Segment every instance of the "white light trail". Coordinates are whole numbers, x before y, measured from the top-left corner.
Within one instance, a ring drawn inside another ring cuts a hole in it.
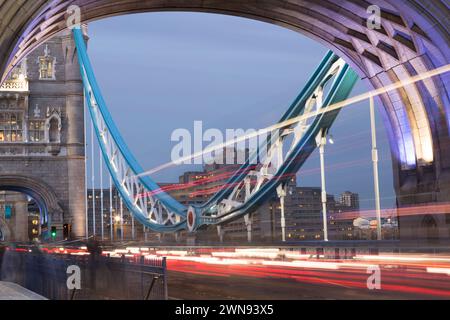
[[[400,256],[380,255],[356,255],[355,259],[368,260],[388,261],[392,261],[419,262],[429,262],[433,261],[438,262],[450,262],[450,258],[436,257],[428,257],[414,256],[404,255]]]
[[[439,268],[427,267],[427,272],[430,273],[447,274],[449,277],[450,275],[450,268]]]
[[[322,269],[327,269],[336,270],[340,267],[338,267],[338,263],[327,262],[305,261],[294,261],[290,262],[278,261],[262,261],[262,265],[271,266],[289,267],[300,268]]]
[[[415,76],[409,77],[400,81],[347,99],[329,106],[325,108],[301,115],[254,132],[231,139],[223,143],[206,148],[201,151],[183,157],[177,160],[166,163],[137,175],[138,176],[146,176],[168,168],[199,157],[217,150],[222,150],[226,147],[239,143],[258,136],[267,134],[276,130],[290,126],[296,123],[316,116],[325,113],[344,108],[348,106],[388,92],[414,83],[435,76],[445,73],[450,71],[450,64],[431,70]]]

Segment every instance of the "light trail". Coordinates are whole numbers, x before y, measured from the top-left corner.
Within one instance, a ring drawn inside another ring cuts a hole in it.
[[[398,217],[401,216],[409,216],[429,214],[448,214],[450,211],[450,202],[445,203],[421,205],[407,207],[395,208],[390,208],[382,209],[381,214],[386,217],[393,215],[393,214]],[[345,220],[354,219],[360,217],[366,218],[371,217],[375,217],[376,211],[373,209],[369,210],[361,210],[357,211],[345,212],[340,213],[336,220]]]
[[[427,272],[432,273],[445,274],[449,276],[450,276],[450,268],[439,268],[427,267]]]
[[[251,249],[237,250],[230,252],[215,251],[211,252],[215,259],[208,256],[168,257],[168,269],[171,271],[204,276],[226,278],[234,276],[262,279],[285,279],[301,283],[333,287],[338,286],[370,292],[367,287],[368,267],[377,266],[382,270],[382,286],[380,292],[400,294],[404,297],[418,296],[446,298],[450,298],[450,258],[419,255],[382,256],[362,256],[347,260],[331,259],[313,259],[307,255],[287,261],[280,257],[287,252],[280,249],[273,249],[267,253],[276,253],[280,255],[277,260],[273,256],[257,259],[243,259],[242,254],[251,255],[265,252]],[[441,265],[434,265],[435,261],[441,261]],[[220,256],[227,257],[224,259],[216,259]],[[367,258],[364,262],[359,258]]]
[[[261,135],[265,135],[276,130],[290,126],[298,122],[326,113],[343,108],[348,106],[368,99],[403,87],[450,71],[450,64],[425,72],[421,74],[404,79],[392,84],[361,94],[355,96],[334,104],[328,106],[328,107],[298,116],[276,124],[259,130],[249,134],[240,136],[215,146],[208,147],[199,152],[188,155],[181,158],[176,161],[172,161],[136,175],[138,177],[146,176],[155,173],[173,166],[181,164],[184,162],[192,160],[204,155],[209,154],[214,151],[222,150],[226,147],[257,137]]]
[[[223,172],[184,183],[177,183],[164,185],[157,189],[136,195],[134,199],[150,195],[154,195],[166,192],[178,191],[200,186],[206,184],[217,182],[221,180],[226,180],[236,173],[245,172],[238,165],[234,165],[237,170],[227,170]],[[328,155],[341,154],[351,150],[355,150],[356,147],[366,147],[367,144],[360,143],[355,145],[355,140],[360,140],[365,137],[361,136],[371,131],[363,131],[356,133],[339,138],[339,148],[332,149],[327,152]],[[362,158],[359,160],[354,160],[326,166],[325,170],[334,169],[344,169],[349,167],[367,165],[367,158]],[[192,191],[189,195],[193,197],[200,195],[207,195],[218,192],[222,187],[231,186],[228,184],[221,184],[221,186],[216,186],[206,189]],[[305,169],[302,168],[297,172],[303,176],[312,175],[319,172],[320,168]],[[254,170],[258,165],[253,165],[245,170]],[[379,159],[379,162],[391,160],[389,159]],[[353,140],[348,143],[342,143],[342,141],[348,141]]]
[[[375,292],[367,288],[368,268],[372,266],[378,266],[382,273],[382,280],[380,292],[404,298],[450,298],[450,256],[414,253],[397,255],[384,253],[377,255],[357,254],[347,259],[331,258],[316,258],[314,254],[303,254],[300,249],[272,248],[191,248],[187,249],[136,247],[119,248],[103,251],[102,254],[115,258],[124,258],[133,263],[141,263],[142,256],[147,261],[166,257],[168,271],[182,273],[189,275],[204,276],[222,280],[225,285],[231,279],[256,279],[260,285],[267,281],[288,280],[288,282],[283,282],[286,290],[301,288],[303,284],[316,285],[327,288],[344,287],[365,295]],[[86,248],[68,248],[61,246],[42,248],[43,254],[72,254],[76,255],[87,254]],[[6,248],[12,250],[25,253],[32,251],[27,248]]]
[[[368,260],[392,261],[400,262],[429,262],[431,261],[446,262],[450,263],[450,258],[431,257],[427,257],[414,255],[402,255],[398,256],[388,255],[380,255],[376,256],[372,255],[363,255],[361,256],[357,255],[356,257],[357,259]]]
[[[206,196],[211,195],[219,191],[225,187],[233,187],[237,186],[242,182],[238,182],[234,183],[225,183],[220,185],[205,189],[197,190],[190,192],[189,195],[193,197],[202,195]],[[362,166],[367,165],[367,159],[362,159],[360,160],[354,160],[326,166],[326,169],[341,170],[341,169],[352,168],[358,166]],[[311,168],[313,169],[303,170],[299,171],[302,176],[307,176],[316,174],[320,172],[320,168]],[[279,176],[275,175],[274,177],[278,177],[290,179],[296,175],[291,173],[283,175]],[[252,186],[256,184],[256,181],[251,181],[250,184]]]
[[[163,186],[154,190],[139,194],[135,196],[135,199],[149,195],[156,195],[165,192],[171,193],[169,192],[184,190],[195,187],[198,187],[202,185],[216,182],[220,182],[220,180],[225,180],[233,175],[237,171],[226,171],[215,176],[199,179],[192,182],[171,184]],[[331,169],[336,170],[345,169],[351,167],[367,165],[367,158],[360,158],[362,159],[348,161],[326,166],[327,170]],[[203,195],[209,195],[215,193],[225,187],[236,186],[240,184],[240,181],[233,184],[222,183],[222,184],[205,189],[194,190],[188,194],[192,196]],[[321,168],[312,168],[310,169],[300,169],[298,173],[304,176],[312,175],[319,172]],[[355,146],[349,146],[348,148],[338,149],[334,152],[330,152],[330,154],[341,153],[351,149],[354,150]],[[289,179],[297,174],[291,173],[280,176],[280,177]],[[389,159],[381,159],[379,162],[391,160]],[[255,184],[253,180],[252,184]],[[255,166],[249,167],[254,168]]]

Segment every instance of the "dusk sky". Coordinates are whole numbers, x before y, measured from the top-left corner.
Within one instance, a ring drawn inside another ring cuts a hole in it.
[[[203,129],[217,128],[224,132],[226,128],[260,129],[275,123],[297,95],[328,49],[301,34],[274,25],[246,19],[220,15],[197,13],[149,13],[109,18],[89,24],[89,40],[88,50],[99,83],[112,114],[126,141],[145,170],[150,169],[170,161],[171,150],[176,143],[170,141],[171,133],[178,128],[185,128],[192,131],[195,120],[203,120]],[[327,192],[337,195],[347,190],[359,193],[362,209],[374,208],[371,154],[370,125],[368,102],[352,105],[341,112],[331,130],[335,143],[326,146]],[[391,161],[387,136],[381,118],[377,115],[377,134],[379,147],[382,208],[392,207],[395,202],[393,189]],[[317,150],[296,176],[300,186],[320,186],[319,158]],[[171,168],[152,175],[156,182],[176,182],[183,171],[201,169],[198,165]],[[364,92],[368,89],[364,83],[359,82],[351,95]]]

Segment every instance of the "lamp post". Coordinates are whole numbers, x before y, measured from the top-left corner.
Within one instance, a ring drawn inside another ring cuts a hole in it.
[[[323,225],[324,241],[328,241],[327,213],[327,197],[325,179],[324,153],[324,148],[327,142],[326,138],[327,132],[322,128],[316,137],[316,144],[319,149],[320,159],[321,184],[321,191],[322,213]]]
[[[280,184],[277,188],[277,194],[279,198],[280,202],[280,206],[281,218],[280,222],[282,235],[282,241],[285,242],[286,240],[286,233],[285,228],[286,230],[285,211],[285,199],[286,193],[285,186],[282,184]]]
[[[121,197],[120,199],[120,223],[121,231],[120,235],[121,237],[121,241],[125,240],[124,239],[124,231],[123,226],[124,228],[123,221],[124,221],[123,218],[123,201]]]
[[[109,210],[110,228],[110,237],[111,243],[114,239],[113,220],[113,204],[112,185],[112,178],[113,177],[109,176]]]
[[[100,171],[100,202],[101,222],[101,237],[103,241],[104,239],[104,199],[103,180],[103,157],[102,152],[100,147],[99,149],[99,153]]]
[[[134,217],[135,216],[131,215],[132,231],[132,239],[135,240],[135,224]]]
[[[85,236],[87,240],[89,237],[89,225],[88,204],[88,181],[87,168],[88,164],[87,161],[88,157],[86,151],[86,156],[84,158],[84,164],[85,178],[84,182],[85,196]],[[87,122],[86,120],[88,115],[87,114],[86,101],[85,92],[83,92],[83,97],[84,105],[83,103],[84,113],[84,144],[85,150],[87,150],[88,146],[87,141]]]
[[[371,135],[372,137],[372,152],[373,174],[374,183],[375,205],[376,212],[377,230],[377,240],[382,240],[381,229],[381,212],[380,199],[379,186],[378,163],[378,156],[376,136],[375,112],[374,109],[374,99],[371,95],[369,99],[370,109]]]
[[[91,170],[92,194],[92,216],[93,222],[92,220],[93,232],[93,236],[97,235],[96,234],[96,216],[95,189],[95,171],[94,150],[94,125],[92,120],[91,122]]]

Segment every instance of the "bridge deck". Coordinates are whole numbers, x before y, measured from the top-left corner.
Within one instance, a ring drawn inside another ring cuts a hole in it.
[[[0,281],[0,300],[46,300],[46,298],[35,293],[14,283],[10,282],[6,282]]]

